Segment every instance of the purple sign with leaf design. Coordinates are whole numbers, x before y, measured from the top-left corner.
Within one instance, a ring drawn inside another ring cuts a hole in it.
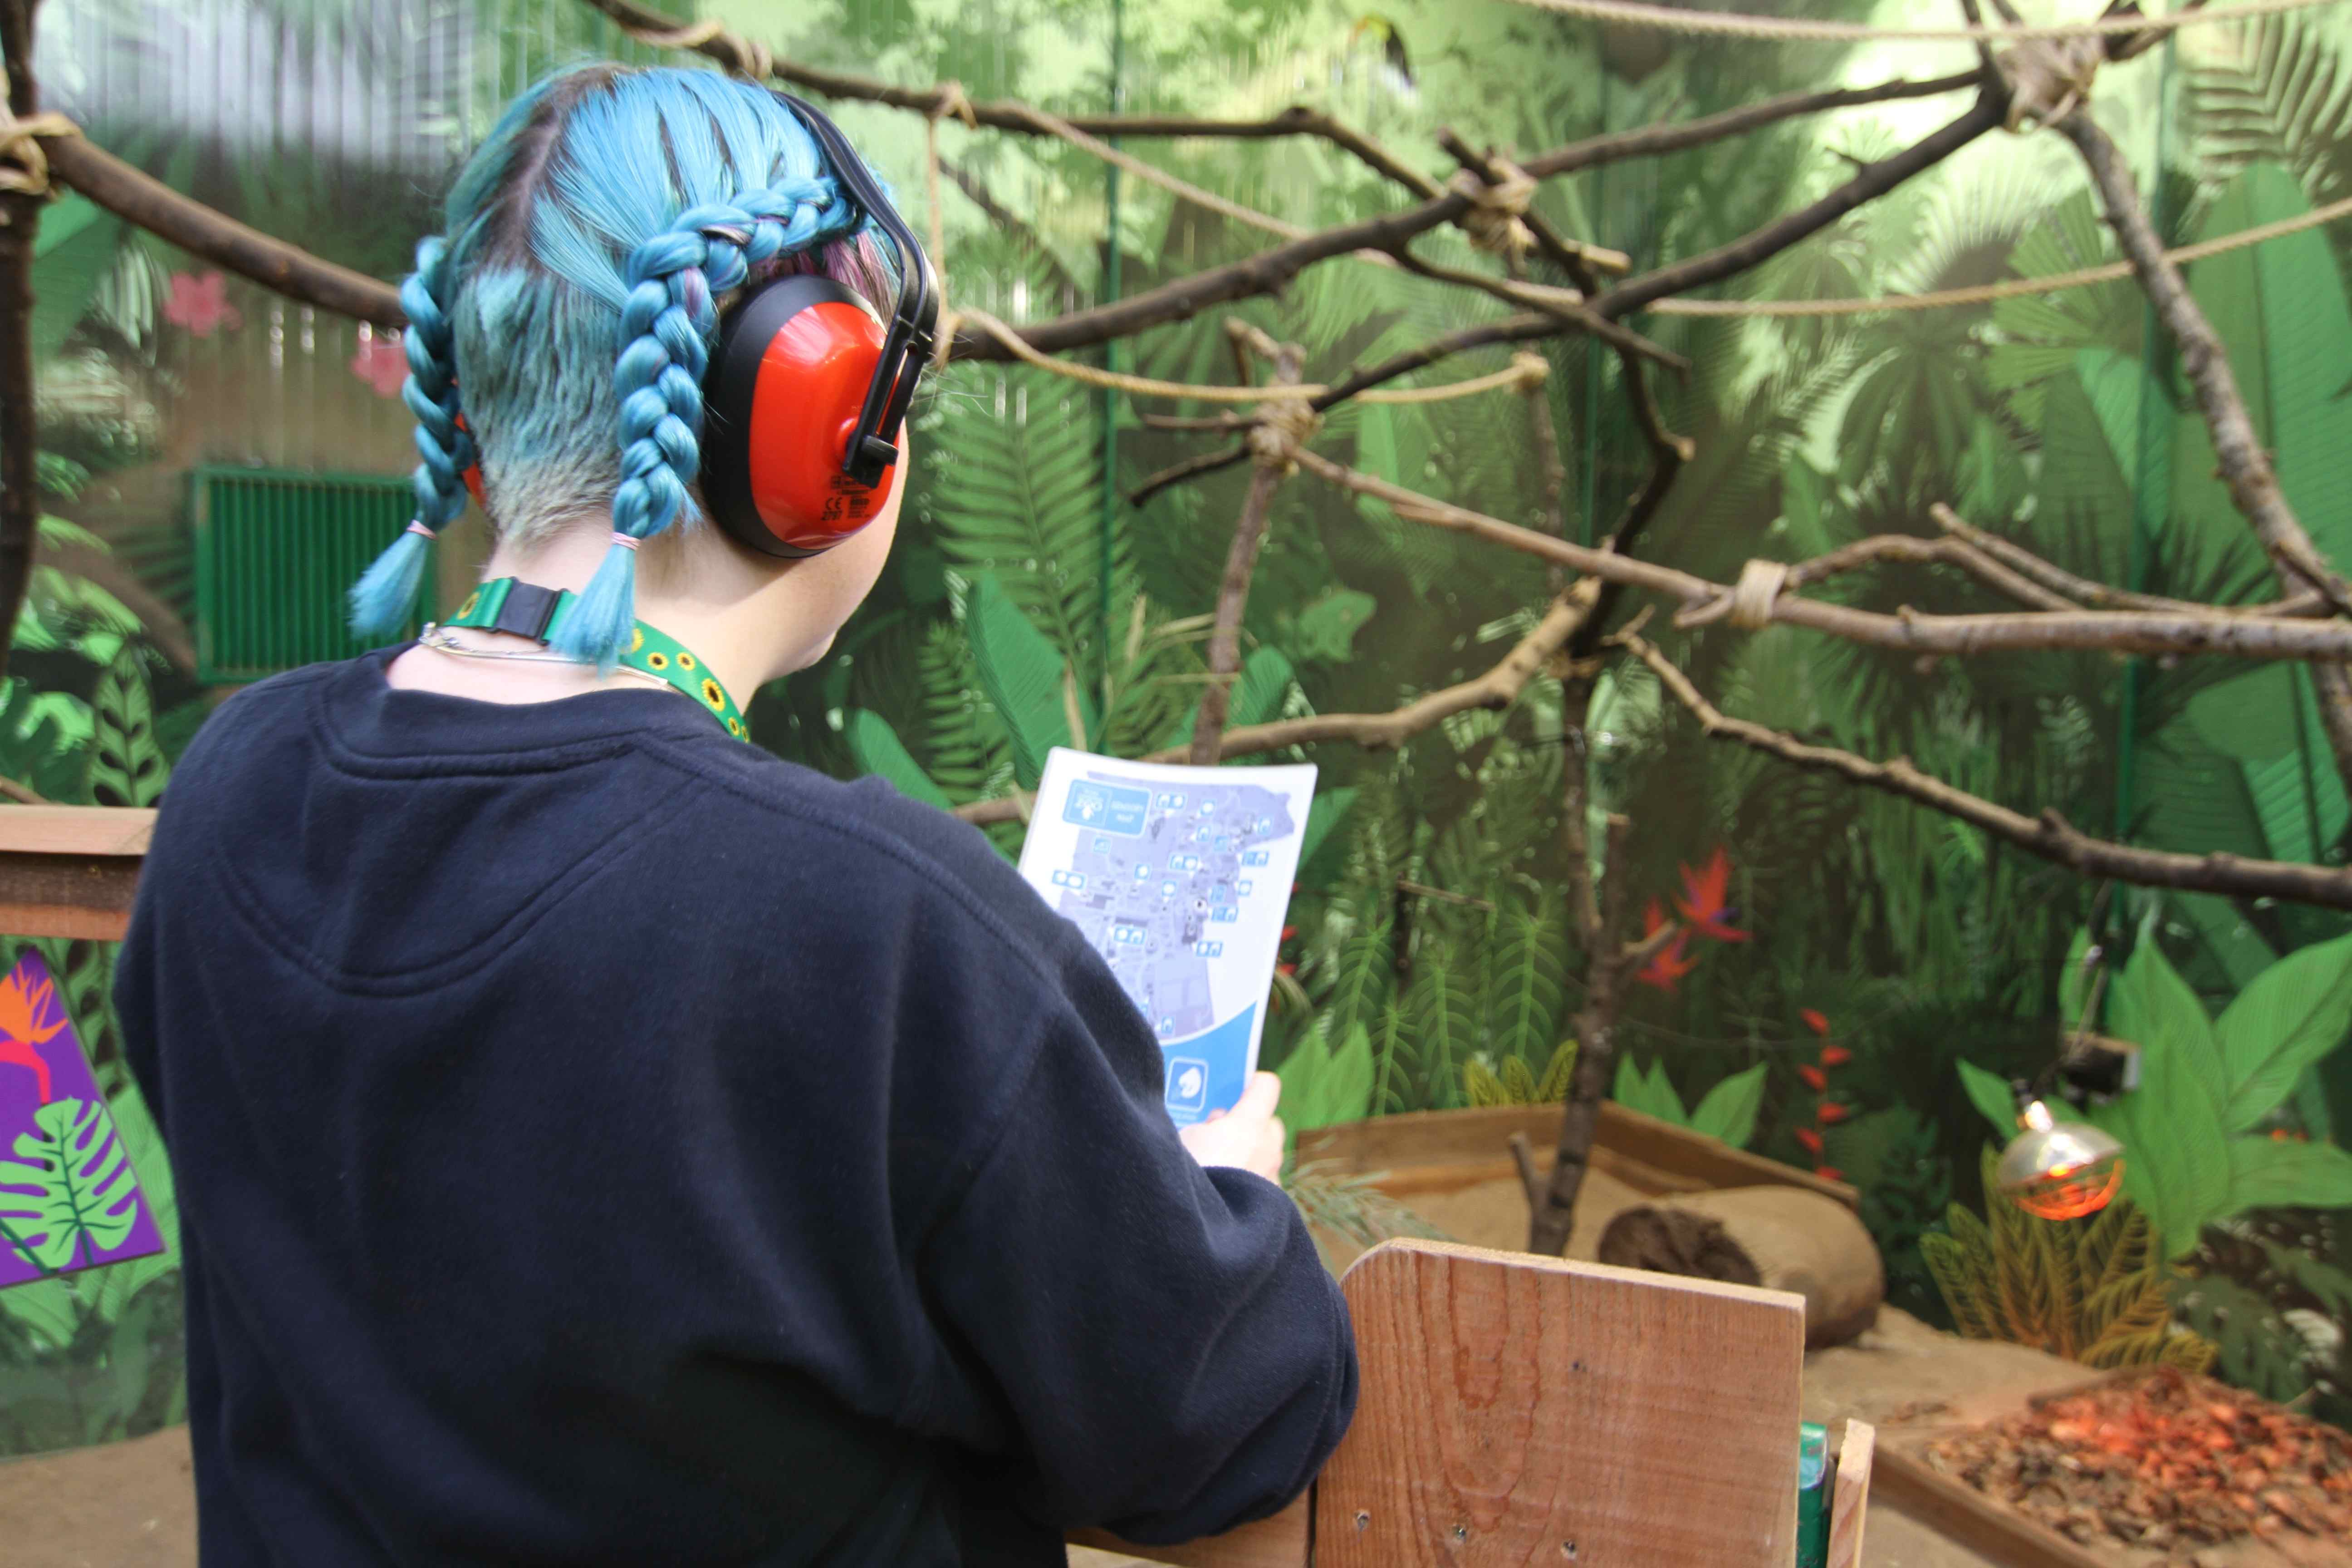
[[[0,984],[0,1288],[162,1252],[164,1245],[46,963],[29,949]]]

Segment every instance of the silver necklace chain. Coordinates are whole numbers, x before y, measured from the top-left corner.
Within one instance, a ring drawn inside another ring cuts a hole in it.
[[[445,655],[465,658],[520,662],[532,662],[566,665],[575,668],[582,668],[580,661],[553,653],[486,648],[467,646],[451,638],[449,627],[429,623],[421,629],[416,640],[419,646]],[[667,688],[668,683],[649,672],[621,664],[616,670]]]

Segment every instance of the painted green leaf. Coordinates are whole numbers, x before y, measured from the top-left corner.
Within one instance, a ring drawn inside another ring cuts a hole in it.
[[[1310,1030],[1275,1069],[1282,1087],[1277,1109],[1287,1128],[1295,1131],[1327,1124],[1321,1114],[1324,1081],[1328,1074],[1331,1056],[1320,1037]]]
[[[1324,1118],[1318,1126],[1360,1121],[1370,1115],[1375,1064],[1369,1032],[1360,1023],[1350,1029],[1341,1046],[1329,1054],[1319,1112]]]
[[[1691,1129],[1737,1148],[1746,1146],[1753,1136],[1762,1100],[1768,1064],[1759,1063],[1749,1068],[1727,1078],[1712,1088],[1690,1114]]]
[[[1345,822],[1359,793],[1354,785],[1318,793],[1312,801],[1303,834],[1298,865],[1302,880],[1307,880],[1307,872],[1315,862],[1318,853],[1330,838],[1334,831]]]
[[[94,745],[89,765],[89,785],[93,804],[108,806],[152,806],[161,798],[170,770],[155,734],[153,709],[144,664],[135,648],[126,645],[101,674],[90,699],[95,724]]]
[[[2340,1044],[2352,1025],[2352,935],[2302,949],[2271,966],[2235,997],[2215,1026],[2230,1089],[2222,1117],[2226,1131],[2243,1132],[2284,1101],[2305,1069]]]
[[[1279,649],[1262,646],[1245,660],[1234,687],[1228,710],[1228,724],[1234,727],[1264,723],[1277,716],[1296,674],[1289,660]]]
[[[1371,595],[1354,589],[1337,588],[1322,595],[1300,611],[1295,623],[1294,651],[1301,659],[1343,662],[1352,656],[1355,636],[1375,613],[1378,601]]]
[[[2058,991],[2061,1022],[2070,1031],[2079,1026],[2097,1027],[2098,1020],[2083,1018],[2089,982],[2085,960],[2093,943],[2088,928],[2079,928],[2070,943],[2063,969],[2059,977]]]
[[[1542,1064],[1554,1046],[1564,997],[1566,960],[1564,922],[1556,900],[1547,898],[1535,909],[1507,904],[1499,916],[1486,983],[1487,1032],[1492,1049],[1508,1058]]]
[[[967,602],[966,622],[980,682],[1010,731],[1015,775],[1023,788],[1035,788],[1048,753],[1055,746],[1085,746],[1085,738],[1071,736],[1065,697],[1065,660],[1005,594],[993,576],[981,578]],[[1080,692],[1080,722],[1092,729],[1090,705]]]
[[[2352,1206],[2352,1154],[2330,1142],[2242,1137],[2226,1140],[2230,1178],[2228,1212],[2232,1214],[2257,1207],[2307,1207],[2334,1209]]]
[[[845,740],[863,773],[879,775],[910,799],[948,810],[953,804],[920,768],[887,720],[873,711],[863,709],[851,711],[845,724]]]
[[[2221,1115],[2221,1098],[2188,1062],[2177,1034],[2159,1031],[2141,1039],[2142,1085],[2107,1106],[2092,1107],[2083,1114],[2123,1142],[2123,1193],[2148,1215],[2167,1259],[2179,1258],[2195,1247],[2204,1226],[2232,1213],[2231,1161]],[[2143,943],[2142,952],[2153,951],[2153,943]]]
[[[84,197],[69,193],[52,205],[42,216],[33,272],[34,310],[29,327],[35,362],[38,363],[58,354],[112,264],[122,224]]]
[[[119,1247],[128,1237],[138,1216],[138,1192],[131,1166],[101,1104],[68,1097],[37,1108],[34,1131],[20,1133],[13,1146],[15,1161],[0,1161],[0,1220],[12,1245],[42,1269],[54,1271],[72,1265],[78,1249],[85,1249],[84,1263],[94,1261],[93,1252]]]
[[[2150,939],[2139,942],[2131,960],[2111,986],[2110,1025],[2116,1036],[2141,1046],[2146,1054],[2163,1049],[2175,1072],[2183,1074],[2218,1107],[2229,1099],[2229,1081],[2210,1023],[2199,998]]]
[[[1958,1073],[1970,1103],[1991,1122],[1999,1137],[2004,1142],[2016,1134],[2019,1125],[2015,1094],[2009,1082],[1998,1075],[1962,1059],[1958,1064]]]

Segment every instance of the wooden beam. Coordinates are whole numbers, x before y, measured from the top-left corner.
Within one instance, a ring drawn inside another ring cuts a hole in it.
[[[1867,1503],[1873,1471],[1875,1428],[1869,1423],[1849,1418],[1837,1462],[1832,1501],[1832,1515],[1825,1568],[1861,1568]]]
[[[126,931],[142,858],[150,842],[155,814],[152,809],[50,805],[0,806],[0,932],[20,936],[120,941]]]
[[[1874,1485],[1880,1500],[1940,1534],[2007,1568],[2115,1568],[2115,1561],[2073,1542],[1975,1489],[1939,1473],[1921,1460],[1891,1448],[1878,1448],[1874,1460]]]
[[[1273,1517],[1213,1538],[1172,1546],[1145,1546],[1127,1542],[1100,1530],[1082,1530],[1070,1532],[1070,1542],[1180,1568],[1306,1568],[1309,1561],[1311,1492]]]
[[[1356,1173],[1431,1165],[1470,1166],[1504,1159],[1512,1133],[1522,1133],[1538,1149],[1555,1143],[1563,1107],[1555,1104],[1401,1114],[1304,1131],[1297,1138],[1299,1161],[1331,1161]],[[1728,1145],[1675,1124],[1606,1101],[1601,1108],[1595,1147],[1622,1159],[1629,1172],[1654,1171],[1656,1185],[1636,1179],[1632,1183],[1646,1191],[1680,1191],[1776,1184],[1819,1192],[1858,1212],[1860,1196],[1854,1188]]]

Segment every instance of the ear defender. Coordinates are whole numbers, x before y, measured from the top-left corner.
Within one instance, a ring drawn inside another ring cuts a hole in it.
[[[704,374],[703,492],[714,518],[732,538],[763,553],[790,559],[814,555],[856,534],[877,516],[889,499],[891,473],[899,457],[898,436],[918,379],[930,356],[939,308],[936,274],[915,237],[839,130],[822,112],[791,94],[776,94],[810,133],[845,195],[897,256],[899,289],[885,320],[846,289],[822,275],[796,274],[768,282],[730,314]]]
[[[732,538],[763,553],[790,559],[814,555],[851,537],[875,518],[887,500],[898,445],[878,436],[860,437],[861,421],[882,364],[886,334],[882,325],[851,290],[823,276],[795,274],[758,290],[723,322],[706,377],[702,486],[712,516]]]

